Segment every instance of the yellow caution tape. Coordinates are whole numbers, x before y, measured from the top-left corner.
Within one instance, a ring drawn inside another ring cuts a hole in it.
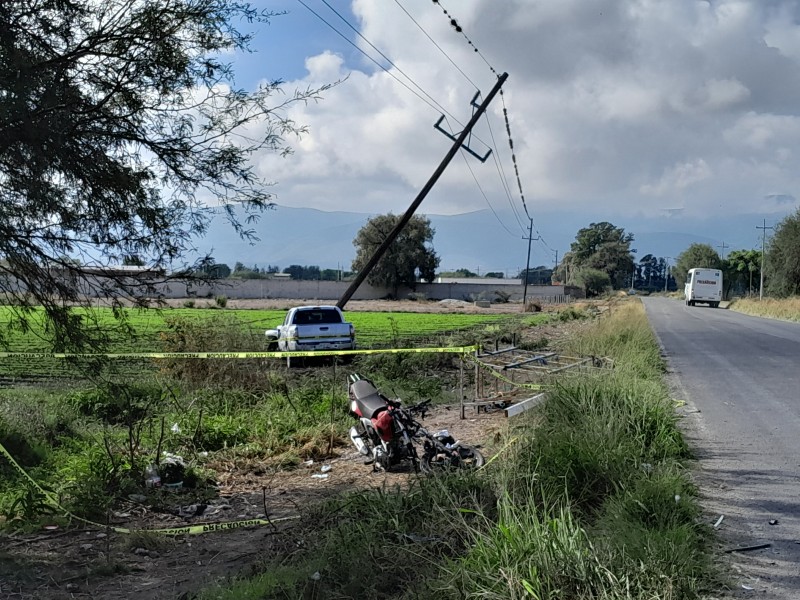
[[[518,441],[518,437],[514,437],[506,444],[493,456],[482,465],[479,469],[483,469],[493,462],[502,454],[515,443]]]
[[[478,346],[467,346],[465,347],[381,349],[361,350],[331,350],[264,352],[199,352],[147,353],[44,353],[22,352],[0,352],[0,358],[56,359],[77,358],[142,358],[165,359],[240,359],[325,356],[338,356],[376,354],[427,353],[441,353],[466,354],[476,351]]]
[[[43,488],[22,468],[4,446],[0,442],[0,455],[4,456],[16,470],[20,472],[50,503],[72,519],[103,529],[125,534],[140,533],[149,533],[165,535],[196,535],[216,531],[222,531],[250,527],[267,525],[271,526],[275,523],[299,518],[299,516],[291,516],[272,519],[251,519],[213,523],[204,523],[164,529],[131,529],[105,525],[76,516],[61,505],[54,495]]]

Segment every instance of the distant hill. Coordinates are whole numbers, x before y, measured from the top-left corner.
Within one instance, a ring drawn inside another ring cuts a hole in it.
[[[372,215],[345,211],[327,212],[314,209],[277,206],[274,210],[264,212],[258,223],[251,225],[260,240],[252,246],[240,239],[230,226],[219,217],[212,223],[208,235],[195,242],[201,252],[210,251],[218,263],[234,264],[239,261],[249,267],[275,265],[282,269],[292,264],[349,269],[356,252],[351,242],[358,231]],[[692,243],[707,243],[719,251],[724,242],[726,253],[735,248],[760,248],[759,232],[755,228],[766,215],[721,216],[706,220],[677,217],[649,219],[591,215],[551,213],[542,215],[535,223],[552,252],[539,240],[532,243],[531,266],[553,266],[556,249],[562,257],[579,229],[593,222],[608,221],[634,234],[638,259],[647,254],[675,257]],[[434,247],[441,258],[440,271],[451,271],[462,267],[481,274],[491,271],[501,271],[511,278],[526,266],[527,243],[522,228],[513,215],[498,213],[503,225],[490,209],[450,216],[428,215],[435,230]],[[768,226],[780,219],[782,215],[768,219]]]

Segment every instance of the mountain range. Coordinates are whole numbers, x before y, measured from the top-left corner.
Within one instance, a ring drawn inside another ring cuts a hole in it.
[[[299,208],[279,206],[262,214],[257,223],[250,225],[259,240],[252,245],[241,239],[229,224],[220,217],[214,218],[206,236],[195,241],[199,252],[209,252],[217,262],[234,266],[238,261],[249,267],[275,265],[282,269],[294,264],[349,270],[356,251],[352,242],[360,228],[375,214],[340,211],[327,212],[311,208]],[[633,247],[638,258],[647,254],[674,259],[692,243],[705,243],[726,254],[734,249],[760,248],[762,231],[755,229],[767,218],[768,227],[785,215],[720,215],[710,219],[700,219],[678,216],[650,219],[633,216],[608,216],[550,213],[537,218],[531,246],[530,266],[551,265],[567,251],[578,230],[593,222],[608,221],[634,235]],[[527,257],[527,220],[517,220],[517,216],[486,210],[452,215],[426,215],[435,230],[433,247],[441,259],[440,272],[465,268],[480,274],[490,271],[500,271],[512,277],[525,268]]]

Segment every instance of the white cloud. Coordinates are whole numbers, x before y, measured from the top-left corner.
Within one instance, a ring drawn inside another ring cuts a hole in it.
[[[753,209],[753,199],[777,193],[800,198],[800,173],[795,164],[800,142],[800,40],[795,0],[560,0],[467,0],[446,6],[489,62],[510,75],[504,91],[527,204],[536,213],[567,210],[605,219],[634,210],[655,216],[671,205],[690,207],[693,214],[712,215],[723,203],[732,210]],[[430,100],[397,70],[390,68],[414,93],[364,58],[352,72],[342,56],[329,52],[307,57],[305,78],[285,83],[286,90],[348,78],[318,102],[291,108],[291,117],[309,127],[310,134],[295,144],[295,154],[283,159],[266,154],[258,159],[259,172],[280,183],[275,189],[281,204],[374,212],[403,211],[431,175],[451,143],[432,127],[442,109],[428,105],[437,102],[463,123],[470,117],[473,88],[393,1],[355,0],[351,6],[361,32],[435,100]],[[430,0],[405,0],[401,3],[486,95],[495,81],[485,64]],[[457,156],[423,204],[422,212],[453,214],[487,207],[463,160]],[[484,120],[475,131],[480,140],[495,143],[516,204],[520,209],[499,97],[490,108],[491,133]],[[493,159],[482,165],[470,157],[470,165],[493,206],[503,210],[509,203]],[[471,142],[481,154],[485,147],[475,139]]]

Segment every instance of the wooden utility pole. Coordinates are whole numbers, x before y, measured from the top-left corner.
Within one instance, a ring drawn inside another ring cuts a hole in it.
[[[764,218],[763,222],[763,226],[756,226],[756,228],[762,230],[762,240],[761,259],[760,278],[759,299],[763,300],[764,272],[765,238],[766,240],[766,230],[774,230],[774,227],[766,227],[766,221]]]
[[[473,115],[468,123],[442,161],[395,227],[377,249],[364,267],[360,270],[355,279],[336,304],[340,309],[344,309],[345,305],[367,277],[371,271],[410,220],[419,206],[438,180],[452,159],[464,143],[472,129],[507,79],[509,74],[503,73],[498,79],[495,85]]]
[[[527,295],[527,290],[529,278],[530,262],[531,242],[535,239],[541,239],[541,235],[536,238],[532,238],[533,223],[533,219],[529,217],[530,221],[529,230],[527,238],[528,242],[527,260],[526,264],[525,277],[523,297],[523,311],[525,310]]]

